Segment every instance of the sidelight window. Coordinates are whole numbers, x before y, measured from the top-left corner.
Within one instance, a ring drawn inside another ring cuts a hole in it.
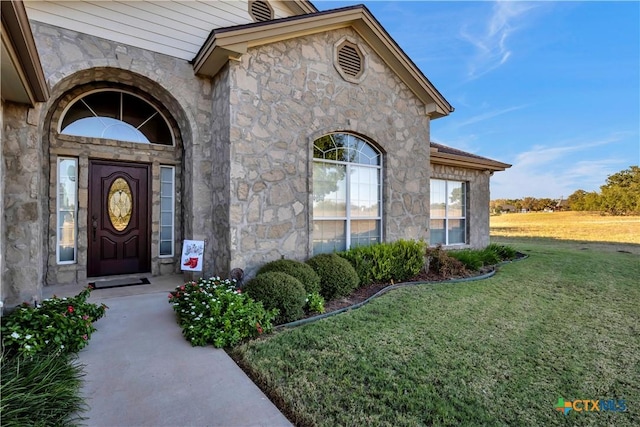
[[[74,158],[66,158],[60,157],[57,161],[57,205],[56,209],[57,215],[57,236],[56,255],[58,264],[72,264],[76,262],[77,258],[77,219],[78,215],[77,202],[77,179],[78,161]]]

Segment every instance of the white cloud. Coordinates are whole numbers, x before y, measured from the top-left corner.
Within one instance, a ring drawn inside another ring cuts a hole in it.
[[[499,1],[494,3],[491,16],[478,28],[463,27],[460,32],[460,37],[475,47],[475,54],[471,56],[468,66],[468,78],[472,80],[477,78],[494,70],[507,62],[511,56],[513,52],[509,45],[509,40],[513,34],[526,24],[526,20],[531,16],[531,10],[538,7],[537,3],[513,1]]]
[[[545,146],[540,145],[517,155],[511,168],[503,172],[496,173],[491,179],[491,198],[520,198],[528,196],[540,198],[548,197],[552,198],[567,197],[575,191],[581,189],[588,191],[598,191],[600,186],[604,184],[608,175],[615,173],[625,166],[628,160],[616,157],[593,159],[593,153],[589,153],[594,148],[619,142],[621,134],[615,134],[608,138],[573,145]]]
[[[529,105],[520,105],[506,108],[499,110],[495,110],[482,113],[467,119],[461,122],[455,123],[459,127],[464,126],[475,123],[480,122],[502,115],[510,112],[519,110],[527,107]]]

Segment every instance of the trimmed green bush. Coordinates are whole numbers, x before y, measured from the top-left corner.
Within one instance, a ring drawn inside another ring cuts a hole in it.
[[[424,256],[425,244],[421,241],[398,240],[398,241],[358,247],[337,254],[349,261],[357,272],[361,286],[373,283],[388,283],[392,281],[400,282],[410,279],[418,274],[424,265]]]
[[[483,259],[480,252],[476,250],[466,249],[460,250],[452,250],[448,252],[449,256],[458,260],[464,264],[467,269],[474,270],[479,270],[484,264]]]
[[[288,259],[275,260],[264,265],[258,270],[257,275],[258,275],[268,272],[283,272],[299,280],[303,285],[307,294],[315,293],[320,291],[320,278],[310,266],[302,262]]]
[[[515,259],[517,255],[517,251],[509,246],[500,245],[495,243],[493,243],[489,245],[488,244],[487,249],[497,254],[503,261]]]
[[[7,358],[6,354],[1,357],[1,384],[0,389],[2,421],[2,426],[62,426],[77,425],[82,419],[79,414],[87,409],[86,405],[80,394],[80,389],[84,373],[81,365],[76,364],[70,356],[59,352],[50,354],[40,353],[29,355],[20,354],[13,357]]]
[[[276,325],[297,320],[304,316],[304,310],[307,296],[304,287],[300,281],[286,273],[274,271],[263,273],[250,280],[244,285],[243,290],[249,296],[257,301],[262,302],[267,310],[278,309],[279,313],[275,320]]]
[[[358,275],[350,262],[336,254],[319,254],[306,261],[320,277],[320,293],[326,300],[330,300],[347,295],[356,289],[360,283]]]

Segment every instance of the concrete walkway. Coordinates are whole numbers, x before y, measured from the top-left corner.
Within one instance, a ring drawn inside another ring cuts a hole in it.
[[[168,292],[180,283],[156,284],[110,289],[95,289],[89,300],[110,306],[105,316],[93,325],[97,328],[88,346],[79,353],[79,362],[85,365],[86,376],[82,392],[91,409],[82,415],[89,418],[83,422],[90,426],[292,426],[289,422],[223,350],[207,347],[193,347],[183,338],[171,306],[167,301]]]

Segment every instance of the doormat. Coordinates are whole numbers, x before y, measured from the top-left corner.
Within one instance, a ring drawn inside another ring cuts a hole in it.
[[[141,285],[150,284],[149,280],[146,278],[124,278],[120,279],[116,279],[99,281],[89,283],[88,285],[95,289],[103,289],[120,287]]]

